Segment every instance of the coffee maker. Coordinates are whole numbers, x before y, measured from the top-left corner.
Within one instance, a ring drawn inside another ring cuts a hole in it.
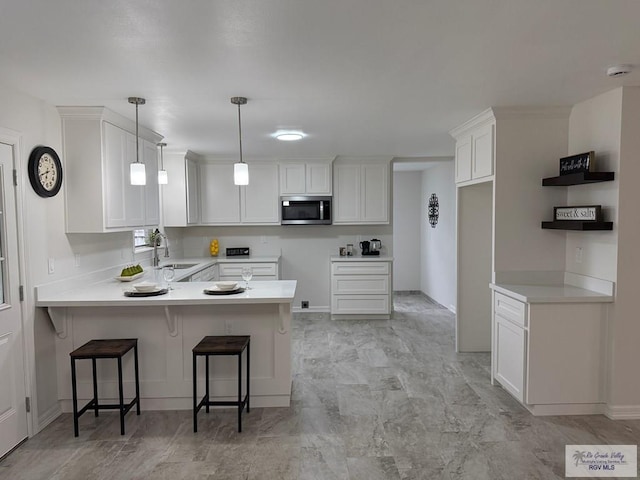
[[[360,242],[361,255],[365,256],[369,256],[380,255],[381,244],[380,240],[374,239],[370,241],[364,241]]]

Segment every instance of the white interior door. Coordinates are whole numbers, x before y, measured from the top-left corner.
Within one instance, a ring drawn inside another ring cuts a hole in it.
[[[18,243],[15,188],[13,184],[14,153],[13,146],[0,143],[0,458],[28,436],[25,390],[24,347],[19,291]]]

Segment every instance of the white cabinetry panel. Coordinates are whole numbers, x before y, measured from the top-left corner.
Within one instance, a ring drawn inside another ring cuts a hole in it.
[[[378,315],[388,318],[391,312],[391,259],[383,259],[376,261],[369,261],[355,260],[351,261],[337,260],[331,260],[331,313],[336,319],[344,315],[346,319],[353,315]]]
[[[200,223],[200,196],[199,173],[199,164],[194,160],[186,157],[186,188],[187,210],[187,224],[196,224]],[[170,202],[170,199],[165,200]]]
[[[250,167],[250,180],[249,185],[241,188],[241,219],[242,223],[265,224],[280,224],[279,213],[278,178],[278,165],[274,164],[252,164]]]
[[[200,196],[201,224],[231,224],[240,222],[240,204],[239,187],[233,184],[233,164],[207,163],[199,164],[200,180],[199,186]]]
[[[284,196],[297,195],[323,195],[328,196],[332,194],[332,164],[333,158],[326,158],[328,159],[317,160],[313,162],[283,162],[279,164],[280,178],[280,195]]]
[[[155,145],[163,137],[140,125],[139,150],[139,160],[145,164],[148,183],[144,186],[130,185],[129,164],[136,161],[135,123],[102,107],[57,107],[62,120],[63,152],[65,163],[65,186],[66,232],[71,233],[98,233],[129,230],[147,225],[157,225],[159,221],[159,189],[157,183],[157,153]]]
[[[301,195],[306,193],[305,180],[305,164],[290,164],[284,163],[280,165],[280,195]]]
[[[334,199],[334,213],[333,224],[385,224],[389,222],[389,203],[390,199],[389,176],[389,163],[384,161],[376,162],[357,162],[342,163],[334,165],[334,182],[335,186]]]
[[[493,175],[493,144],[494,146],[493,137],[494,124],[489,124],[478,128],[478,129],[473,136],[473,160],[472,179],[481,178]]]
[[[522,402],[524,399],[524,388],[526,348],[526,332],[523,328],[496,314],[495,321],[495,334],[496,352],[495,356],[496,364],[495,377],[502,385],[506,389],[517,399]]]
[[[460,139],[456,142],[455,157],[455,179],[456,183],[471,180],[472,160],[472,153],[471,136],[467,136]]]

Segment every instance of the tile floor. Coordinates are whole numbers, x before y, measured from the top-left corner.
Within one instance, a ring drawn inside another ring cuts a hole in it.
[[[453,349],[453,314],[419,295],[397,295],[393,321],[331,321],[326,314],[295,315],[293,335],[293,395],[291,408],[254,409],[245,417],[242,434],[237,434],[235,410],[218,410],[199,418],[199,434],[192,434],[191,411],[149,411],[127,417],[127,435],[120,437],[117,413],[105,412],[97,419],[87,414],[81,418],[81,437],[74,439],[70,414],[65,414],[0,462],[0,478],[13,480],[162,479],[226,480],[231,479],[350,479],[354,480],[439,479],[564,479],[564,444],[638,444],[640,440],[640,421],[612,421],[602,416],[558,417],[533,417],[505,392],[489,384],[489,354],[456,354]]]

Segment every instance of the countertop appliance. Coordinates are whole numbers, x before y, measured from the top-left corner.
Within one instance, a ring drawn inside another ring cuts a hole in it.
[[[382,249],[381,241],[377,239],[373,239],[370,241],[364,241],[360,242],[361,254],[364,256],[373,256],[380,255],[381,247]]]
[[[322,196],[291,196],[287,197],[281,197],[281,225],[330,225],[332,222],[332,197]]]
[[[250,248],[248,247],[233,247],[231,248],[226,248],[226,255],[227,257],[236,256],[249,256],[250,254]]]

